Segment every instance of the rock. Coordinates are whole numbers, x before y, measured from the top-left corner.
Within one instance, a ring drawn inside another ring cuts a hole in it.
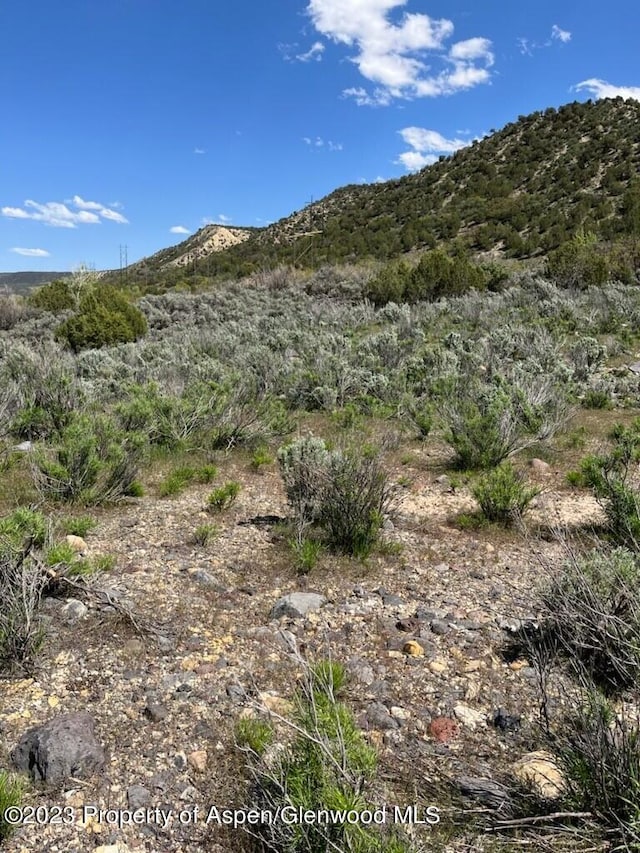
[[[366,712],[367,720],[372,728],[383,731],[387,731],[397,729],[400,724],[390,713],[387,707],[380,702],[374,702],[369,705]]]
[[[457,734],[459,728],[457,723],[449,717],[436,717],[430,724],[428,728],[429,734],[439,743],[446,743],[453,739]]]
[[[632,372],[636,374],[640,374],[640,362],[636,362],[628,366],[629,370]]]
[[[430,624],[431,631],[435,634],[439,636],[443,636],[450,632],[450,626],[445,620],[437,619],[433,619]]]
[[[397,630],[408,633],[412,633],[420,629],[420,619],[416,616],[411,616],[404,619],[402,619],[396,622],[395,626]]]
[[[521,720],[520,716],[514,715],[509,715],[504,712],[502,708],[498,708],[493,717],[493,726],[503,731],[508,731],[515,732],[520,730]]]
[[[509,814],[510,796],[507,788],[494,780],[472,777],[460,777],[455,781],[464,797],[469,797],[479,802],[484,806],[493,809],[499,809],[503,815]]]
[[[160,703],[153,702],[149,702],[145,709],[145,714],[151,721],[156,723],[161,721],[167,717],[169,712],[166,706]]]
[[[65,536],[65,542],[72,550],[82,556],[84,556],[88,552],[88,548],[87,544],[83,538],[75,535],[70,534]]]
[[[348,665],[349,673],[354,680],[364,685],[369,685],[373,683],[375,679],[375,674],[372,667],[365,662],[356,660]]]
[[[93,853],[133,853],[130,848],[122,844],[118,843],[116,844],[102,845],[93,849]]]
[[[200,773],[204,773],[207,767],[208,753],[204,750],[197,750],[190,753],[188,757],[188,763],[191,768]]]
[[[258,694],[259,701],[262,703],[267,710],[280,716],[286,717],[291,714],[293,710],[293,706],[292,702],[272,692],[266,691]]]
[[[30,440],[26,440],[12,447],[12,450],[16,452],[29,453],[33,448],[33,444]]]
[[[95,737],[93,719],[87,711],[59,715],[43,725],[27,731],[18,744],[11,752],[11,760],[17,769],[30,773],[34,781],[44,781],[54,785],[59,784],[71,776],[85,779],[104,768],[106,761],[104,750]]]
[[[534,458],[529,461],[529,465],[532,470],[537,474],[543,475],[547,475],[551,473],[551,468],[550,464],[539,458]]]
[[[486,726],[486,714],[483,712],[461,703],[454,707],[453,711],[456,718],[466,727],[474,731],[478,727]]]
[[[279,599],[272,608],[270,619],[278,619],[284,616],[291,618],[302,618],[312,611],[320,609],[321,606],[326,603],[325,597],[321,594],[309,592],[294,592]]]
[[[404,654],[414,657],[419,657],[424,656],[424,648],[417,641],[413,640],[408,640],[403,646],[402,650]]]
[[[547,799],[556,799],[560,797],[566,788],[565,780],[552,755],[544,750],[540,750],[527,754],[512,765],[513,773],[520,781],[533,787],[539,795]]]
[[[86,618],[88,614],[89,610],[86,604],[79,600],[74,598],[68,600],[61,609],[60,613],[65,622],[71,625]]]
[[[429,663],[429,670],[434,674],[438,675],[443,673],[447,671],[448,667],[447,663],[444,659],[440,658],[436,658]]]
[[[152,793],[149,789],[141,785],[132,785],[127,788],[127,799],[128,807],[132,810],[136,810],[140,808],[144,808],[151,803]]]

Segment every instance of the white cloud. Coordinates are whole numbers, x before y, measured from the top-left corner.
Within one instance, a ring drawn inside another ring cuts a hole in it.
[[[308,62],[312,60],[317,61],[321,61],[323,53],[325,49],[324,45],[317,40],[308,51],[301,54],[297,54],[295,58],[299,61],[304,62]]]
[[[193,153],[197,155],[204,155],[206,152],[206,150],[198,147],[196,147]]]
[[[36,257],[40,258],[49,257],[50,253],[44,249],[36,248],[24,248],[17,247],[10,249],[10,251],[19,255],[27,257]]]
[[[186,235],[191,233],[189,229],[181,225],[173,226],[169,229],[172,234],[182,235]]]
[[[219,214],[218,217],[218,222],[225,224],[232,222],[232,218],[227,216],[223,214]]]
[[[447,139],[437,131],[411,126],[398,131],[405,143],[410,146],[410,150],[399,155],[397,162],[405,166],[408,171],[416,171],[437,161],[440,155],[453,153],[467,146],[470,142],[459,138]]]
[[[48,202],[43,204],[29,199],[25,201],[23,208],[3,207],[0,211],[2,215],[10,218],[29,219],[41,222],[52,227],[73,228],[83,224],[99,224],[103,219],[126,225],[129,221],[120,213],[97,202],[86,201],[77,195],[63,203],[57,202]]]
[[[594,77],[577,84],[572,88],[576,91],[585,91],[589,92],[597,98],[610,98],[621,97],[625,99],[632,99],[640,101],[640,87],[616,86],[605,81],[595,78]]]
[[[558,25],[554,24],[552,27],[551,35],[552,39],[558,40],[564,43],[568,43],[571,39],[572,35],[571,32],[561,29]]]
[[[317,136],[315,139],[308,137],[303,137],[302,140],[305,144],[311,147],[320,148],[326,147],[330,151],[343,151],[343,144],[329,140],[325,141],[322,137]]]
[[[360,86],[343,90],[343,96],[354,98],[359,105],[385,106],[396,98],[429,97],[448,94],[489,81],[489,69],[494,61],[489,39],[477,37],[454,43],[447,52],[446,43],[453,35],[454,24],[446,19],[434,19],[425,14],[405,12],[399,24],[390,20],[391,11],[406,4],[407,0],[310,0],[306,11],[318,32],[333,41],[354,49],[352,60],[363,77],[375,85],[372,92]],[[445,66],[439,73],[433,73],[427,59],[432,61],[434,56]]]

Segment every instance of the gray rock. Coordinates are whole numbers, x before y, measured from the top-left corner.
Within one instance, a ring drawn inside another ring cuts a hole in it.
[[[302,618],[310,612],[319,609],[322,605],[326,603],[326,598],[320,594],[309,592],[294,592],[279,599],[272,608],[270,619],[278,619],[284,616],[291,618]]]
[[[146,807],[151,803],[152,793],[149,789],[141,785],[132,785],[127,788],[127,798],[128,806],[131,810],[135,810]]]
[[[388,731],[399,728],[400,722],[392,716],[388,708],[380,702],[373,702],[368,707],[366,713],[367,721],[372,728],[384,731]]]
[[[88,607],[81,601],[77,599],[69,599],[61,609],[60,613],[65,622],[69,624],[73,624],[86,618],[89,611]]]
[[[439,636],[443,636],[449,633],[450,629],[449,624],[445,620],[439,619],[433,619],[430,624],[431,631],[435,634]]]
[[[145,709],[146,716],[153,722],[160,722],[168,716],[168,710],[166,706],[157,702],[149,702]]]
[[[104,750],[95,737],[93,719],[87,711],[60,715],[41,726],[28,730],[11,753],[11,760],[17,769],[30,773],[34,781],[43,781],[55,785],[70,777],[85,779],[104,768],[106,761]]]
[[[636,374],[640,374],[640,362],[636,362],[636,363],[629,365],[629,370]]]
[[[30,452],[33,448],[33,444],[30,440],[26,440],[12,447],[13,451],[26,453]]]

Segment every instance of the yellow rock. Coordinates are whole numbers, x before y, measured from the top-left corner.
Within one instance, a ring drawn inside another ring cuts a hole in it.
[[[518,659],[509,664],[509,667],[512,671],[517,672],[526,667],[530,666],[529,662],[525,659]]]
[[[514,775],[521,781],[532,786],[540,795],[548,799],[557,799],[564,792],[566,785],[565,780],[552,755],[544,750],[540,750],[524,756],[513,765]]]
[[[75,535],[70,534],[65,537],[65,541],[68,546],[74,551],[79,554],[83,554],[87,553],[88,549],[87,544],[83,538]]]
[[[207,765],[208,755],[205,750],[198,750],[191,753],[188,757],[188,763],[196,772],[204,773]]]
[[[447,664],[444,660],[440,658],[436,658],[429,663],[429,670],[434,674],[442,674],[448,669]]]
[[[60,701],[58,697],[54,695],[50,695],[48,698],[48,703],[49,707],[55,708],[59,705]]]
[[[293,711],[293,704],[288,700],[275,694],[267,692],[263,692],[259,694],[259,700],[268,710],[281,716],[287,716]]]
[[[410,640],[405,643],[403,647],[403,651],[406,655],[413,656],[424,656],[424,649],[416,640]]]

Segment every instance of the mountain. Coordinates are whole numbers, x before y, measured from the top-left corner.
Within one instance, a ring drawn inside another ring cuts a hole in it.
[[[199,263],[214,254],[224,251],[249,239],[258,229],[247,227],[235,227],[210,224],[200,229],[184,241],[178,244],[163,250],[128,267],[128,273],[134,276],[147,276],[152,273],[165,272],[182,269],[190,271],[197,270]]]
[[[147,270],[159,271],[179,262],[207,276],[242,275],[283,263],[308,266],[373,258],[388,259],[403,253],[457,240],[473,253],[493,257],[528,258],[547,254],[582,229],[610,239],[626,233],[640,234],[640,102],[618,98],[574,103],[526,115],[417,173],[382,183],[346,186],[263,229],[220,229],[242,234],[243,240],[218,252],[219,244],[209,247],[206,227],[188,240],[145,261]]]
[[[15,292],[27,292],[31,289],[54,280],[64,278],[70,276],[72,272],[33,271],[29,272],[18,272],[0,273],[0,291],[6,289]]]

